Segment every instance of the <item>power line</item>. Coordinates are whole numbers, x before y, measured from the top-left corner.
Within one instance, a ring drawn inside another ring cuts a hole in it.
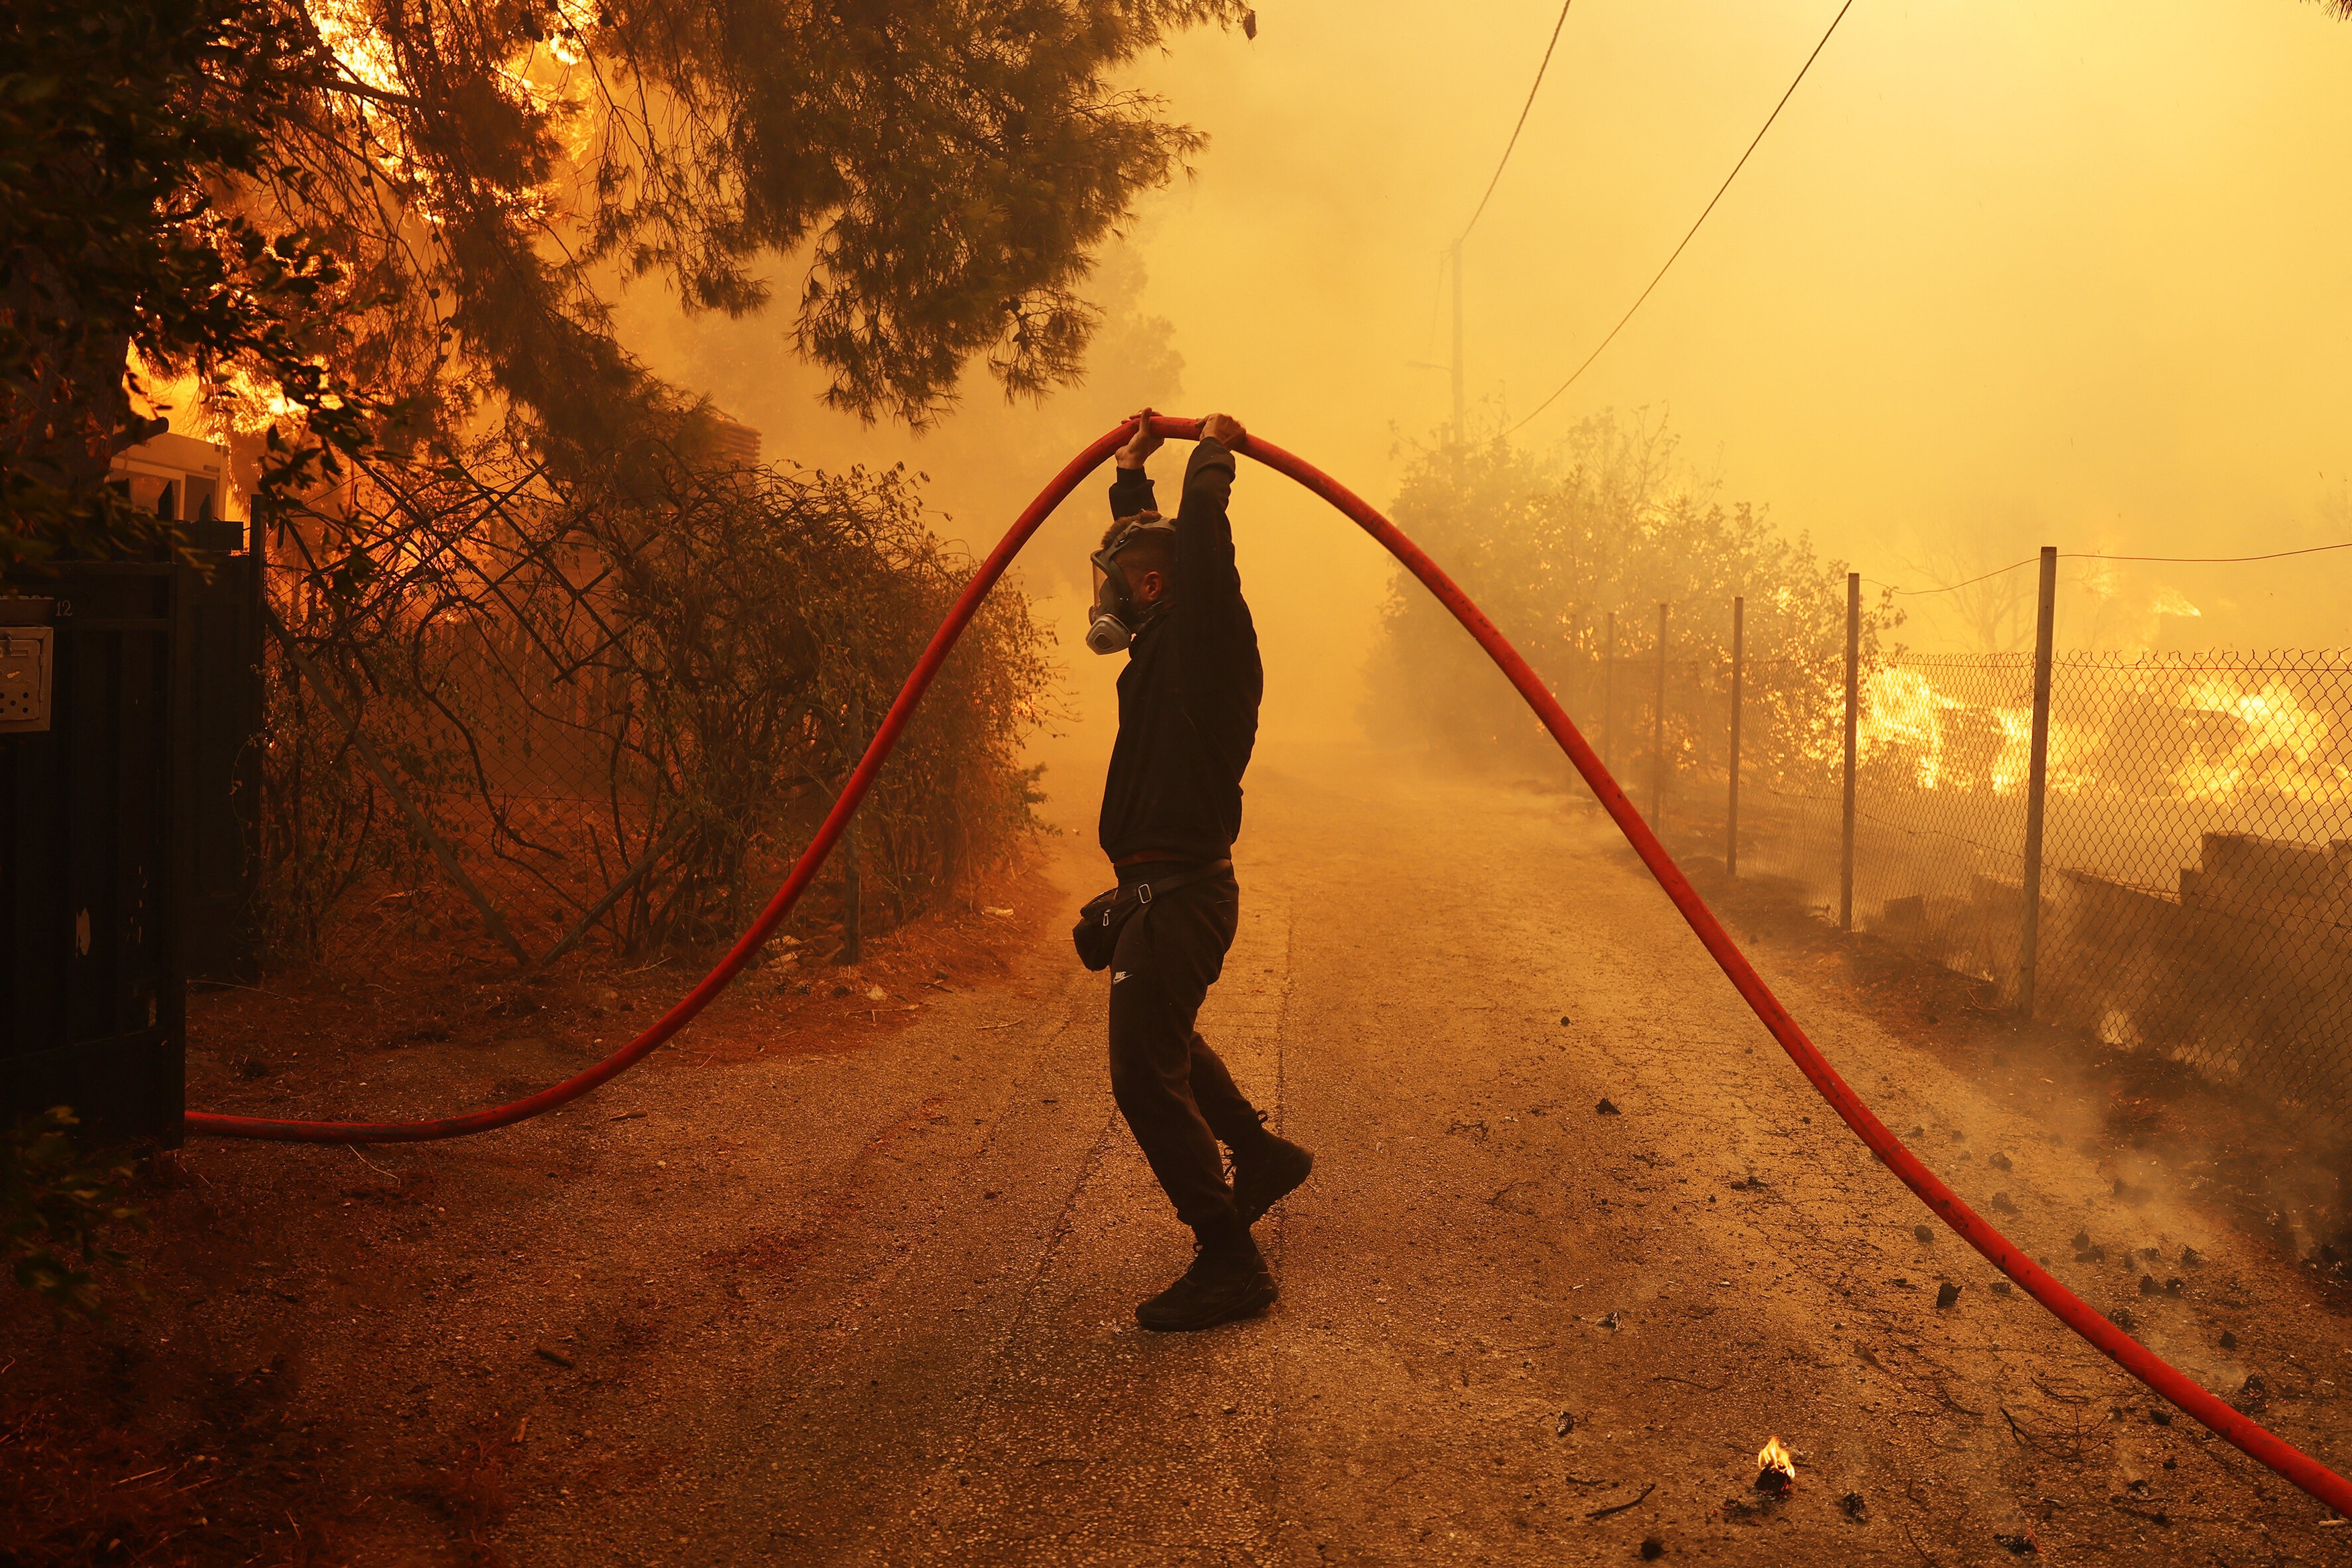
[[[1689,244],[1771,127],[1854,1],[1846,0],[1771,112],[1715,195],[1659,270],[1606,336],[1567,379],[1536,408],[1504,433],[1512,434],[1535,418],[1574,384],[1622,331]]]
[[[2352,548],[2352,542],[2240,557],[2168,557],[2109,555],[2095,552],[2069,552],[2069,558],[2105,560],[2129,563],[2214,564],[2252,563]]]
[[[1951,592],[2003,575],[2022,566],[2035,563],[2040,559],[2037,555],[1955,584],[1923,589],[1905,588],[1874,579],[1868,580],[1897,595],[1904,596],[1929,595]]]
[[[1466,237],[1478,221],[1496,189],[1508,163],[1544,78],[1572,2],[1565,0],[1517,123],[1496,170],[1476,207],[1455,243]]]
[[[2218,564],[2250,563],[2352,549],[2352,542],[2237,557],[2172,557],[2114,555],[2097,552],[2062,552],[2059,558],[2133,563]],[[1901,596],[1921,596],[1953,592],[2037,563],[2039,556],[2025,559],[1953,584],[1921,589],[1903,588],[1883,583],[1878,584]]]

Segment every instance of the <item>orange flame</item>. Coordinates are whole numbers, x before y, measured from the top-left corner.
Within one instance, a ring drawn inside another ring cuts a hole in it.
[[[1760,1475],[1777,1471],[1787,1480],[1793,1481],[1796,1471],[1792,1454],[1776,1435],[1769,1436],[1757,1457],[1757,1463]]]

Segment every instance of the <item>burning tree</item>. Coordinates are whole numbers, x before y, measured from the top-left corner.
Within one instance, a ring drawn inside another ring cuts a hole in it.
[[[268,130],[297,98],[307,47],[281,16],[220,0],[101,3],[26,0],[0,15],[0,575],[58,553],[143,554],[173,531],[130,506],[105,483],[113,455],[163,427],[139,408],[140,368],[194,378],[217,404],[266,385],[270,405],[303,413],[302,434],[273,441],[257,497],[264,503],[311,479],[326,449],[364,445],[382,408],[351,384],[352,342],[337,307],[361,300],[353,279],[310,229],[256,221],[240,201],[274,166]]]
[[[730,468],[708,405],[646,372],[614,333],[608,298],[629,282],[657,279],[689,310],[752,318],[775,304],[785,347],[830,372],[833,407],[919,427],[941,416],[975,361],[1010,397],[1039,395],[1077,376],[1097,313],[1080,294],[1097,256],[1139,194],[1168,180],[1202,141],[1116,74],[1182,28],[1248,21],[1239,0],[1135,0],[1116,5],[618,0],[26,0],[0,21],[0,572],[31,572],[47,554],[145,554],[177,542],[170,523],[132,511],[106,484],[112,457],[156,430],[163,403],[242,435],[272,541],[268,875],[282,937],[309,951],[341,893],[372,878],[415,885],[474,850],[549,891],[567,919],[600,888],[622,896],[597,914],[624,944],[701,937],[735,919],[761,845],[792,830],[798,795],[830,791],[963,569],[931,540],[903,478]],[[979,631],[959,696],[893,769],[867,818],[877,880],[901,910],[986,855],[1026,814],[1014,741],[1043,694],[1042,638],[1013,597]],[[553,780],[531,738],[552,731],[604,752]],[[475,863],[469,894],[495,933],[488,871]]]
[[[0,425],[16,556],[36,552],[105,517],[107,460],[148,433],[124,351],[215,415],[311,451],[296,481],[367,445],[450,446],[485,413],[511,413],[554,461],[694,437],[696,401],[647,374],[613,336],[604,290],[643,276],[663,278],[690,310],[760,311],[789,268],[790,347],[832,372],[831,403],[868,418],[935,419],[975,358],[1010,395],[1040,394],[1076,376],[1096,315],[1078,292],[1095,257],[1139,192],[1165,181],[1201,140],[1112,74],[1179,28],[1245,18],[1238,0],[1140,0],[1116,7],[724,0],[685,7],[640,0],[26,0],[0,22]]]

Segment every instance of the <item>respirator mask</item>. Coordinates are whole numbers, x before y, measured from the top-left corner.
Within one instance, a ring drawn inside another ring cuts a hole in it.
[[[1085,643],[1097,655],[1108,655],[1129,647],[1152,608],[1136,601],[1125,573],[1116,557],[1143,533],[1155,532],[1173,538],[1173,528],[1154,514],[1146,513],[1130,521],[1090,558],[1093,581],[1093,598]]]

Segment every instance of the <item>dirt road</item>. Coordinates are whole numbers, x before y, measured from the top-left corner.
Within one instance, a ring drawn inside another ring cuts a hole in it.
[[[453,1240],[349,1308],[353,1327],[310,1338],[305,1395],[384,1477],[354,1470],[340,1537],[354,1561],[447,1560],[404,1504],[390,1457],[454,1441],[453,1409],[499,1408],[475,1441],[477,1511],[445,1486],[476,1545],[516,1563],[1385,1563],[1634,1561],[1654,1539],[1672,1562],[1969,1563],[2029,1552],[2080,1563],[2352,1562],[2352,1530],[2141,1393],[1937,1227],[1811,1095],[1630,859],[1559,796],[1459,784],[1314,783],[1273,757],[1252,774],[1240,937],[1202,1026],[1286,1131],[1319,1151],[1316,1178],[1265,1226],[1285,1297],[1266,1318],[1195,1337],[1143,1334],[1129,1313],[1188,1254],[1106,1090],[1100,978],[1078,971],[1054,921],[1002,984],[940,995],[904,1034],[864,1050],[626,1078],[583,1110],[457,1149],[372,1152],[386,1167],[438,1163]],[[1839,1067],[1948,1175],[2099,1306],[2129,1310],[2147,1341],[2221,1390],[2261,1377],[2273,1428],[2343,1467],[2352,1335],[2284,1262],[2172,1193],[2117,1193],[2100,1115],[2022,1058],[1959,1075],[1884,1035],[1766,942],[1761,963]],[[1753,1455],[1774,1434],[1796,1450],[1799,1481],[1783,1501],[1759,1499]],[[344,1151],[204,1152],[213,1183],[260,1160],[349,1163]],[[1083,844],[1065,840],[1055,869],[1073,905],[1098,877]],[[2105,1258],[2073,1262],[2079,1230]]]
[[[2147,1400],[1939,1229],[1819,1106],[1626,859],[1554,800],[1461,787],[1332,791],[1270,766],[1254,781],[1242,933],[1202,1025],[1288,1133],[1322,1152],[1317,1178],[1272,1227],[1285,1300],[1265,1321],[1191,1339],[1142,1334],[1129,1310],[1182,1259],[1179,1231],[1107,1098],[1099,988],[1048,939],[1012,994],[972,996],[881,1053],[800,1068],[773,1098],[745,1087],[740,1121],[674,1150],[744,1237],[719,1279],[730,1298],[680,1349],[676,1379],[587,1394],[552,1424],[661,1460],[662,1473],[595,1504],[525,1508],[502,1532],[517,1561],[1276,1563],[1632,1559],[1648,1536],[1679,1557],[1738,1561],[2003,1561],[2007,1535],[2074,1560],[2252,1562],[2344,1555],[2313,1506],[2185,1423],[2156,1425]],[[2334,1381],[2352,1378],[2342,1322],[2296,1306],[2297,1281],[2179,1209],[2125,1206],[2077,1130],[2018,1072],[2007,1083],[1960,1082],[1778,974],[1841,1065],[1980,1203],[2007,1192],[2029,1242],[2063,1261],[2079,1227],[2116,1253],[2155,1246],[2163,1261],[2070,1270],[2095,1303],[2128,1301],[2157,1345],[2230,1389],[2261,1370],[2283,1428],[2352,1461]],[[1776,1433],[1800,1454],[1794,1495],[1752,1514],[1755,1450]],[[2182,1298],[2138,1296],[2140,1273],[2187,1279]]]

